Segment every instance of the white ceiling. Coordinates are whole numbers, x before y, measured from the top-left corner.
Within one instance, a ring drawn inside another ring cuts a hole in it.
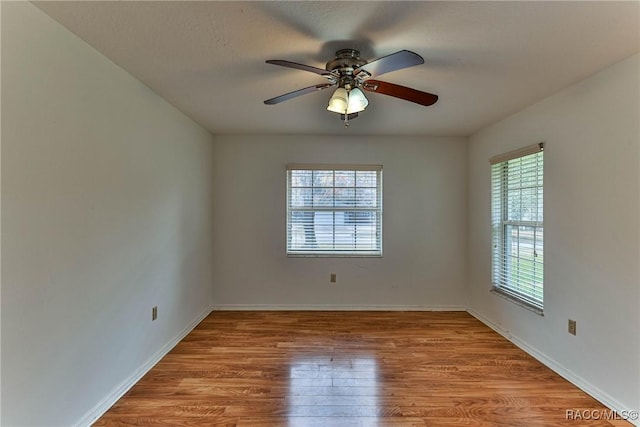
[[[48,2],[36,2],[36,5],[214,134],[251,133],[435,135],[468,135],[614,63],[640,51],[640,1],[615,2],[320,2],[129,2]],[[263,100],[326,80],[313,73],[266,64],[266,59],[285,59],[322,68],[338,48],[357,47],[369,61],[405,48],[425,57],[425,64],[387,74],[379,79],[438,94],[441,98],[434,106],[426,107],[378,94],[367,94],[371,105],[345,130],[337,115],[325,111],[330,89],[268,107]]]

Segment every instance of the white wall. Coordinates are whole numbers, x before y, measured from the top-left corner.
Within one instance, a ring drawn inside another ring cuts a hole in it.
[[[636,55],[593,76],[472,136],[469,147],[469,252],[470,308],[475,314],[492,324],[535,353],[553,367],[606,403],[618,409],[639,409],[640,330],[639,311],[640,282],[639,251],[639,202],[640,74],[639,59]],[[545,141],[545,298],[544,318],[489,292],[491,286],[490,199],[490,171],[488,157],[540,141]],[[577,337],[567,334],[568,317],[577,320]]]
[[[349,137],[347,129],[344,136],[216,136],[214,155],[214,190],[216,197],[214,212],[214,273],[213,305],[225,308],[434,308],[464,308],[466,196],[466,138]],[[286,226],[285,205],[286,180],[285,167],[286,163],[359,163],[383,165],[383,258],[288,258],[285,254]],[[329,284],[330,273],[337,273],[337,284]]]
[[[84,419],[119,388],[205,314],[210,307],[211,285],[212,136],[110,61],[33,6],[24,2],[2,2],[2,380],[2,425],[69,426]],[[159,306],[159,319],[151,323],[151,306]]]

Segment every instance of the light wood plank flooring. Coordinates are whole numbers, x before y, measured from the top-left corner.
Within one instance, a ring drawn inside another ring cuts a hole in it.
[[[563,379],[465,312],[213,312],[145,376],[97,422],[96,426],[131,425],[201,426],[372,427],[395,426],[631,426],[626,421],[566,420],[566,410],[605,410],[602,405]]]

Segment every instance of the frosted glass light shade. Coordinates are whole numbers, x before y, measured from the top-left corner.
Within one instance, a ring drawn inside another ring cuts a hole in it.
[[[349,96],[345,88],[338,88],[334,93],[330,99],[328,106],[326,110],[341,114],[345,114],[347,110],[348,104],[348,100]]]
[[[348,97],[348,101],[347,114],[351,114],[360,112],[364,110],[368,105],[368,101],[361,90],[356,87],[349,92]]]

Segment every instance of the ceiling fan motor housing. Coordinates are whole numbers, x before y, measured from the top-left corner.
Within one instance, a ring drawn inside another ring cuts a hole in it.
[[[337,72],[339,78],[338,87],[344,87],[347,86],[354,87],[358,86],[354,79],[353,71],[367,63],[367,61],[360,58],[360,52],[355,49],[341,49],[336,52],[336,58],[326,63],[326,71]]]
[[[352,73],[354,69],[358,68],[366,64],[367,60],[360,59],[360,51],[353,49],[344,49],[336,51],[336,58],[326,63],[326,69],[330,71],[338,70],[341,73]]]

